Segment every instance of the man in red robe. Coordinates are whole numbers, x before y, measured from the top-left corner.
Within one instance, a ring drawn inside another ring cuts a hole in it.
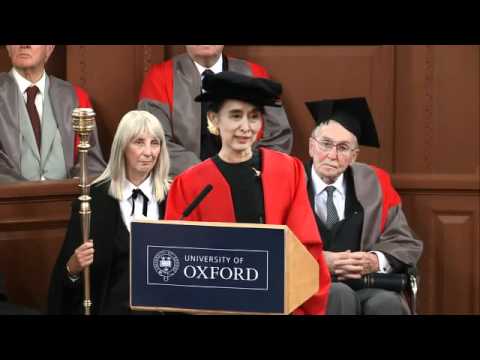
[[[254,77],[270,78],[265,68],[252,62],[228,56],[223,53],[224,45],[186,45],[186,52],[162,63],[153,65],[146,76],[140,94],[138,108],[152,113],[158,118],[165,130],[168,149],[171,161],[170,175],[177,175],[189,167],[218,153],[221,144],[218,137],[208,132],[206,118],[206,109],[204,105],[194,101],[194,97],[201,93],[201,82],[205,73],[218,73],[224,71],[230,71]],[[254,146],[263,146],[287,153],[291,151],[293,140],[292,132],[284,107],[265,107],[264,128],[260,134],[261,140]]]
[[[309,146],[309,153],[313,160],[306,166],[308,181],[308,191],[320,233],[324,242],[324,253],[330,271],[339,280],[332,283],[327,310],[327,314],[355,315],[407,314],[411,312],[400,291],[392,291],[392,281],[399,278],[390,275],[390,289],[374,288],[359,288],[364,275],[405,273],[409,267],[415,267],[422,252],[422,245],[408,225],[401,206],[401,200],[391,183],[390,177],[386,171],[370,165],[355,162],[360,150],[359,145],[379,147],[379,142],[372,115],[365,98],[349,98],[308,102],[307,105],[317,124],[311,135]],[[385,280],[386,276],[379,275]]]

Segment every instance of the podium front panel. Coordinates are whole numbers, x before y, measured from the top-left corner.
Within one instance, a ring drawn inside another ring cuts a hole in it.
[[[131,304],[133,308],[151,309],[160,308],[188,309],[212,311],[266,313],[284,313],[284,231],[280,229],[179,224],[151,223],[143,223],[133,222],[132,226],[131,251]]]

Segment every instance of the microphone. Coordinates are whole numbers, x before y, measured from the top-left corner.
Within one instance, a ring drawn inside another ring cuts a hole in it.
[[[205,186],[205,187],[200,193],[191,203],[184,211],[180,220],[182,220],[186,217],[190,215],[190,214],[199,204],[213,188],[214,187],[210,184],[209,184]]]

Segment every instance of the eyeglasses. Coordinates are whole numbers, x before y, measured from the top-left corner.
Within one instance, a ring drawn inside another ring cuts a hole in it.
[[[321,150],[325,152],[329,152],[334,148],[336,148],[337,154],[343,156],[345,156],[357,149],[346,143],[344,142],[336,143],[326,140],[319,140],[314,137],[311,137],[319,146]]]

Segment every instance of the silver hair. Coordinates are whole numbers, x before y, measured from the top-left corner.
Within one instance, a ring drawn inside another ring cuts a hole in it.
[[[123,116],[118,126],[112,143],[109,161],[105,170],[92,184],[99,183],[111,180],[109,192],[113,197],[119,200],[123,200],[123,189],[126,178],[126,168],[125,151],[127,146],[132,140],[145,131],[151,135],[157,138],[161,145],[159,156],[151,173],[152,177],[153,192],[157,201],[161,201],[165,199],[167,193],[170,185],[170,181],[168,177],[170,162],[163,129],[158,119],[153,115],[147,111],[135,110],[127,113]]]

